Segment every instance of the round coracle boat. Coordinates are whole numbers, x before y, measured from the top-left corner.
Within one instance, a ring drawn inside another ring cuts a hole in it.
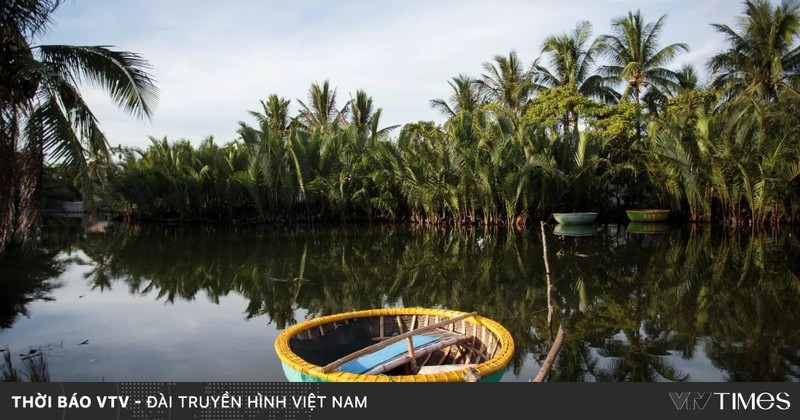
[[[575,212],[571,213],[553,213],[552,215],[556,222],[560,224],[572,225],[583,224],[590,224],[594,222],[598,215],[598,213],[594,212]]]
[[[280,333],[275,342],[275,348],[287,379],[295,382],[498,382],[514,354],[514,344],[510,333],[499,323],[477,314],[435,308],[384,308],[343,313],[316,318],[291,326]]]
[[[671,211],[668,209],[641,209],[637,210],[627,210],[626,212],[629,219],[633,222],[661,222],[666,220],[669,218]]]

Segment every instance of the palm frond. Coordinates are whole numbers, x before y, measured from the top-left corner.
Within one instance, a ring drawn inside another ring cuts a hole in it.
[[[28,0],[24,1],[16,0],[9,0],[0,2],[0,26],[5,27],[14,27],[22,33],[26,35],[34,37],[45,31],[51,21],[51,15],[65,0]]]
[[[124,51],[115,51],[103,46],[44,45],[38,47],[40,62],[59,75],[62,80],[68,81],[75,85],[82,81],[89,81],[103,88],[110,94],[113,101],[124,110],[139,118],[151,118],[158,98],[158,89],[152,76],[147,72],[152,66],[138,54]]]
[[[30,115],[27,130],[37,130],[31,134],[41,139],[44,151],[52,160],[61,164],[70,174],[75,175],[86,172],[87,166],[85,149],[82,142],[73,129],[73,125],[64,113],[61,105],[54,96],[46,96]]]

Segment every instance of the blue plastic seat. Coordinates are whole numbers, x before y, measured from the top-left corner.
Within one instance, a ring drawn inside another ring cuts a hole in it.
[[[403,340],[392,344],[375,352],[360,357],[346,363],[339,367],[338,370],[355,374],[359,374],[367,372],[373,368],[408,352],[407,340]],[[440,340],[436,337],[421,335],[415,335],[411,337],[414,349],[416,349],[438,340]]]

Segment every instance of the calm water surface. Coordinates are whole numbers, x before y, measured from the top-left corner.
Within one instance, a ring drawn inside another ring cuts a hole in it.
[[[478,312],[507,326],[514,338],[518,353],[501,380],[526,382],[535,376],[550,344],[542,239],[538,225],[525,232],[445,230],[374,227],[215,230],[211,229],[150,229],[109,225],[101,233],[62,221],[46,229],[43,252],[25,255],[13,253],[0,260],[0,349],[9,348],[16,368],[23,366],[23,356],[33,348],[46,354],[52,381],[285,381],[272,342],[283,328],[312,317],[345,311],[391,306],[425,306]],[[654,225],[629,229],[624,225],[599,225],[586,232],[563,231],[550,225],[545,233],[553,279],[554,327],[563,322],[568,331],[565,346],[552,372],[551,381],[799,381],[800,374],[800,245],[793,233],[755,235]]]

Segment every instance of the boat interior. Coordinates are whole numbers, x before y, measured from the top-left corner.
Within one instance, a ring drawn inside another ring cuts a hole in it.
[[[357,374],[410,375],[433,373],[468,368],[491,359],[500,348],[500,343],[494,333],[484,326],[463,319],[471,315],[454,318],[423,314],[409,315],[362,317],[324,324],[303,330],[290,339],[289,346],[294,353],[308,362],[321,367],[324,372],[336,370]]]

